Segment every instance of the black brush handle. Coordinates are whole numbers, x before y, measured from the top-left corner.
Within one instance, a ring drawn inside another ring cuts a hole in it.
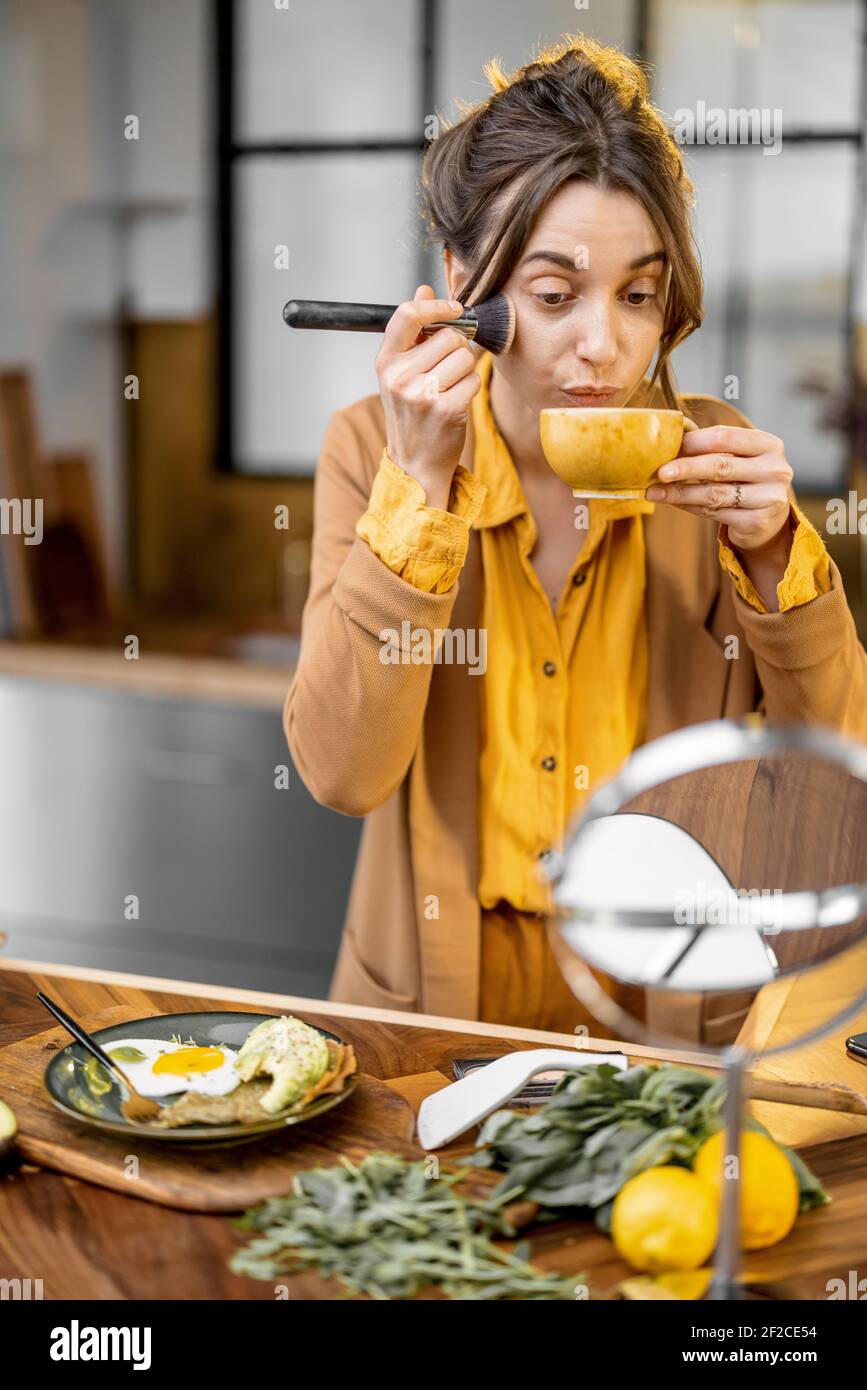
[[[383,332],[398,306],[362,303],[321,301],[317,300],[291,300],[283,307],[283,318],[287,325],[294,328],[371,332]],[[454,327],[470,336],[474,336],[478,322],[474,309],[465,309],[462,315],[453,319],[426,325],[422,331],[428,333],[445,326]]]
[[[396,309],[397,305],[389,305],[311,300],[290,300],[283,308],[284,321],[291,327],[302,328],[378,332],[383,331]]]

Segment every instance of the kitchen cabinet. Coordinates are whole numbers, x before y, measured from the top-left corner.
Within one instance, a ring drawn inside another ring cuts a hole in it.
[[[279,707],[254,708],[202,699],[0,674],[0,929],[7,934],[3,955],[315,996],[325,996],[341,931],[361,823],[329,811],[313,801],[296,772],[283,736]]]

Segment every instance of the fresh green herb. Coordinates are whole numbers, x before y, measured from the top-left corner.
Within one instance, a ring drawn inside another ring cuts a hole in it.
[[[663,1164],[690,1166],[702,1142],[721,1127],[726,1083],[685,1067],[641,1065],[620,1072],[607,1063],[564,1075],[555,1087],[550,1100],[532,1115],[503,1109],[488,1117],[476,1142],[483,1152],[465,1161],[484,1167],[505,1169],[506,1175],[491,1195],[494,1200],[528,1199],[539,1204],[551,1220],[563,1209],[587,1208],[603,1231],[609,1229],[612,1201],[628,1179],[647,1168]],[[823,1205],[830,1200],[816,1177],[792,1150],[782,1147],[798,1178],[801,1210]],[[757,1121],[747,1117],[745,1127],[769,1134]]]
[[[344,1158],[337,1164],[297,1174],[290,1195],[269,1199],[234,1224],[259,1234],[229,1260],[233,1272],[268,1281],[315,1266],[323,1278],[336,1278],[354,1293],[365,1293],[377,1299],[408,1298],[428,1286],[439,1285],[450,1298],[468,1300],[523,1299],[572,1300],[584,1277],[543,1273],[527,1262],[528,1247],[524,1243],[511,1253],[491,1238],[516,1234],[497,1202],[466,1200],[453,1189],[462,1174],[428,1178],[424,1161],[410,1162],[386,1153],[368,1155],[357,1167]]]
[[[185,1043],[182,1039],[180,1034],[171,1034],[170,1041],[180,1046],[184,1046],[197,1047],[198,1045],[195,1040],[190,1037],[189,1036]]]

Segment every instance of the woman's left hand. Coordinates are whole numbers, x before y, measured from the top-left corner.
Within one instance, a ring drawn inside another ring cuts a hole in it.
[[[758,551],[778,545],[787,551],[791,540],[789,487],[794,473],[786,458],[782,439],[758,429],[718,425],[684,433],[679,457],[658,469],[658,480],[645,493],[649,501],[664,501],[696,515],[708,515],[727,525],[730,543],[743,552]]]

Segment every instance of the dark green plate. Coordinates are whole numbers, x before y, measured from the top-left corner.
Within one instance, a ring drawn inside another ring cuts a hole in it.
[[[283,1111],[254,1124],[200,1125],[161,1129],[128,1121],[121,1113],[123,1094],[115,1081],[107,1093],[94,1097],[87,1085],[83,1065],[91,1055],[75,1041],[54,1056],[45,1069],[44,1084],[51,1101],[67,1116],[94,1128],[129,1139],[132,1133],[137,1138],[178,1144],[235,1143],[270,1134],[313,1118],[343,1101],[355,1089],[357,1074],[348,1078],[341,1092],[320,1095],[301,1111]],[[177,1034],[185,1041],[191,1036],[199,1046],[222,1044],[238,1051],[254,1027],[275,1015],[254,1013],[205,1011],[158,1016],[120,1023],[91,1034],[104,1049],[115,1039],[137,1037],[169,1041]],[[344,1041],[326,1030],[318,1029],[322,1036],[336,1042]],[[164,1103],[171,1104],[180,1097],[170,1097]]]

